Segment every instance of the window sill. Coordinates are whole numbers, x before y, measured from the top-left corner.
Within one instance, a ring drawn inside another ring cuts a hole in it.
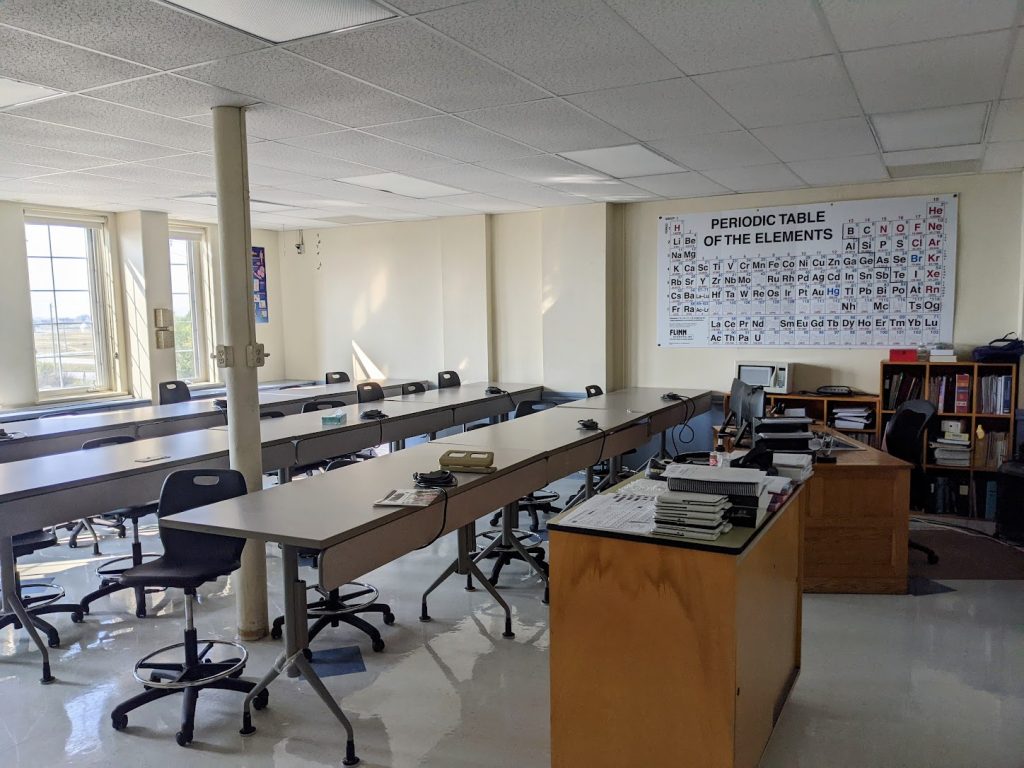
[[[37,418],[56,411],[69,411],[84,412],[106,410],[116,407],[131,407],[150,403],[149,399],[138,399],[125,392],[113,392],[109,393],[93,393],[87,396],[71,396],[48,399],[33,405],[16,408],[0,409],[0,420],[7,421],[16,421]]]

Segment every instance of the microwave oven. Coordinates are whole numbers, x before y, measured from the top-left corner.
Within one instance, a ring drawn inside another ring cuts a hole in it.
[[[796,365],[792,363],[782,362],[737,361],[735,377],[749,385],[763,387],[765,393],[772,394],[790,394],[793,390],[793,382]]]

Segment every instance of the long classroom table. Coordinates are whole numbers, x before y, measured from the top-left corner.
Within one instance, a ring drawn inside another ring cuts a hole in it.
[[[0,424],[0,428],[15,437],[11,439],[0,439],[0,463],[80,450],[84,442],[94,438],[123,435],[139,438],[149,438],[214,427],[226,424],[226,414],[215,399],[198,399],[182,403],[144,406],[119,410],[50,417]],[[337,399],[347,403],[356,403],[356,383],[347,382],[339,384],[289,388],[284,390],[260,390],[259,399],[261,410],[277,410],[287,414],[298,413],[304,403],[318,399]],[[387,393],[397,394],[408,380],[383,379],[378,381]]]
[[[344,468],[301,483],[290,484],[162,518],[160,523],[173,528],[277,542],[282,545],[285,612],[285,649],[244,705],[244,722],[249,722],[251,700],[284,671],[295,666],[347,731],[346,765],[355,761],[354,736],[349,721],[302,654],[307,645],[306,585],[298,572],[298,551],[319,550],[319,584],[328,591],[434,541],[441,535],[458,529],[461,535],[475,520],[496,508],[515,504],[520,497],[547,484],[552,479],[590,466],[597,458],[641,446],[654,435],[652,418],[642,411],[591,409],[588,417],[561,405],[511,422],[494,425],[453,437],[473,440],[468,445],[494,451],[496,471],[486,475],[457,473],[458,483],[427,507],[376,507],[372,503],[394,489],[412,486],[412,472],[436,469],[442,452],[464,444],[448,438],[416,446],[400,452]],[[680,423],[710,407],[710,392],[695,392],[690,406],[678,401],[656,404],[658,413],[674,412]],[[579,430],[579,418],[595,418],[602,429]],[[670,427],[668,416],[659,419],[657,427]],[[547,438],[557,449],[534,441]]]

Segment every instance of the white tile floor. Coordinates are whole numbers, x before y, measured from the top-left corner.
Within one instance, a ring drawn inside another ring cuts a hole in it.
[[[763,768],[969,767],[1020,768],[1024,763],[1024,582],[949,582],[953,591],[920,597],[806,596],[803,669],[761,763]],[[549,765],[546,608],[538,584],[519,563],[507,568],[503,589],[515,612],[515,640],[501,639],[501,614],[482,591],[467,593],[456,578],[437,590],[431,602],[432,624],[419,623],[419,593],[455,553],[452,537],[369,575],[397,614],[397,624],[382,630],[388,649],[374,655],[364,637],[349,628],[325,631],[313,649],[360,645],[367,671],[325,679],[356,725],[358,753],[369,768],[538,768]],[[200,696],[195,744],[185,751],[173,742],[180,710],[174,697],[132,713],[128,730],[113,732],[108,715],[115,702],[139,691],[130,666],[147,651],[181,638],[181,593],[159,596],[149,619],[135,620],[127,592],[98,602],[84,624],[72,625],[66,616],[55,618],[64,643],[53,654],[55,685],[40,686],[38,656],[21,631],[0,630],[0,766],[58,766],[339,766],[344,735],[304,682],[281,679],[272,687],[270,708],[255,715],[258,733],[246,739],[238,735],[240,698],[220,691]],[[89,550],[58,547],[23,561],[25,576],[51,574],[75,596],[90,590],[95,582]],[[202,634],[231,638],[234,625],[232,580],[205,588],[196,620]],[[280,647],[269,640],[250,644],[249,675],[263,674]],[[271,611],[280,612],[279,561],[270,547]],[[125,542],[107,538],[102,545],[107,556],[125,549]],[[155,526],[146,537],[154,549]]]

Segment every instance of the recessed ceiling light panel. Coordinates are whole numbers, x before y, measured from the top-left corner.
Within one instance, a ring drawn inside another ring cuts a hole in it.
[[[680,172],[684,169],[643,146],[636,144],[622,146],[560,153],[562,157],[568,159],[618,178]]]
[[[931,109],[873,115],[871,119],[882,145],[883,151],[888,152],[973,144],[981,142],[988,109],[986,102]]]
[[[41,86],[0,77],[0,107],[6,107],[36,100],[60,94],[60,91]]]
[[[369,0],[229,0],[174,0],[173,4],[245,32],[275,43],[281,43],[314,35],[343,30],[394,17],[397,15]]]
[[[346,183],[419,199],[463,194],[464,190],[454,188],[397,173],[384,173],[365,176],[347,178],[340,180]]]

